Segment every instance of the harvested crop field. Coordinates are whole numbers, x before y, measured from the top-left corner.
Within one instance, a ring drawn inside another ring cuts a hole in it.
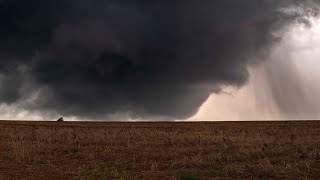
[[[317,178],[320,173],[320,122],[316,121],[272,122],[221,122],[181,123],[102,123],[80,122],[18,122],[0,121],[0,179],[233,179],[237,178],[268,179]]]

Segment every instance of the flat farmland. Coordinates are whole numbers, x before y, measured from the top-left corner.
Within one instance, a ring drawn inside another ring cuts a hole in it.
[[[314,179],[319,177],[320,171],[320,122],[316,121],[260,122],[222,122],[172,123],[165,122],[153,123],[106,123],[84,122],[26,122],[0,121],[0,179],[234,179],[238,178],[251,179]]]

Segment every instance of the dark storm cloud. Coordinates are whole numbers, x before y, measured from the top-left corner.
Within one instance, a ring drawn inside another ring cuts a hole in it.
[[[134,116],[145,117],[165,116],[171,118],[185,118],[193,115],[211,93],[218,93],[221,85],[243,85],[248,77],[247,65],[257,63],[266,55],[271,45],[280,39],[273,34],[296,21],[305,21],[305,15],[312,15],[316,12],[313,1],[297,0],[201,0],[148,0],[57,0],[53,1],[31,0],[1,0],[0,5],[0,54],[1,86],[0,97],[2,102],[10,104],[21,100],[34,91],[38,96],[32,106],[24,107],[56,111],[62,114],[93,118],[101,118],[108,114],[118,112],[131,112]]]

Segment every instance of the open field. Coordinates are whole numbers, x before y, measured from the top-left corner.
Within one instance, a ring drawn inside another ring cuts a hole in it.
[[[0,179],[229,179],[240,178],[261,179],[268,179],[317,178],[320,173],[320,122],[315,121],[303,122],[222,122],[210,123],[206,122],[200,123],[110,123],[38,122],[16,122],[0,121]]]

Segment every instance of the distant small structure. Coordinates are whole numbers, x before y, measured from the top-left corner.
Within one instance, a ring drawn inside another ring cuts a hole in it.
[[[64,121],[63,117],[62,117],[58,119],[57,122],[63,122]]]

